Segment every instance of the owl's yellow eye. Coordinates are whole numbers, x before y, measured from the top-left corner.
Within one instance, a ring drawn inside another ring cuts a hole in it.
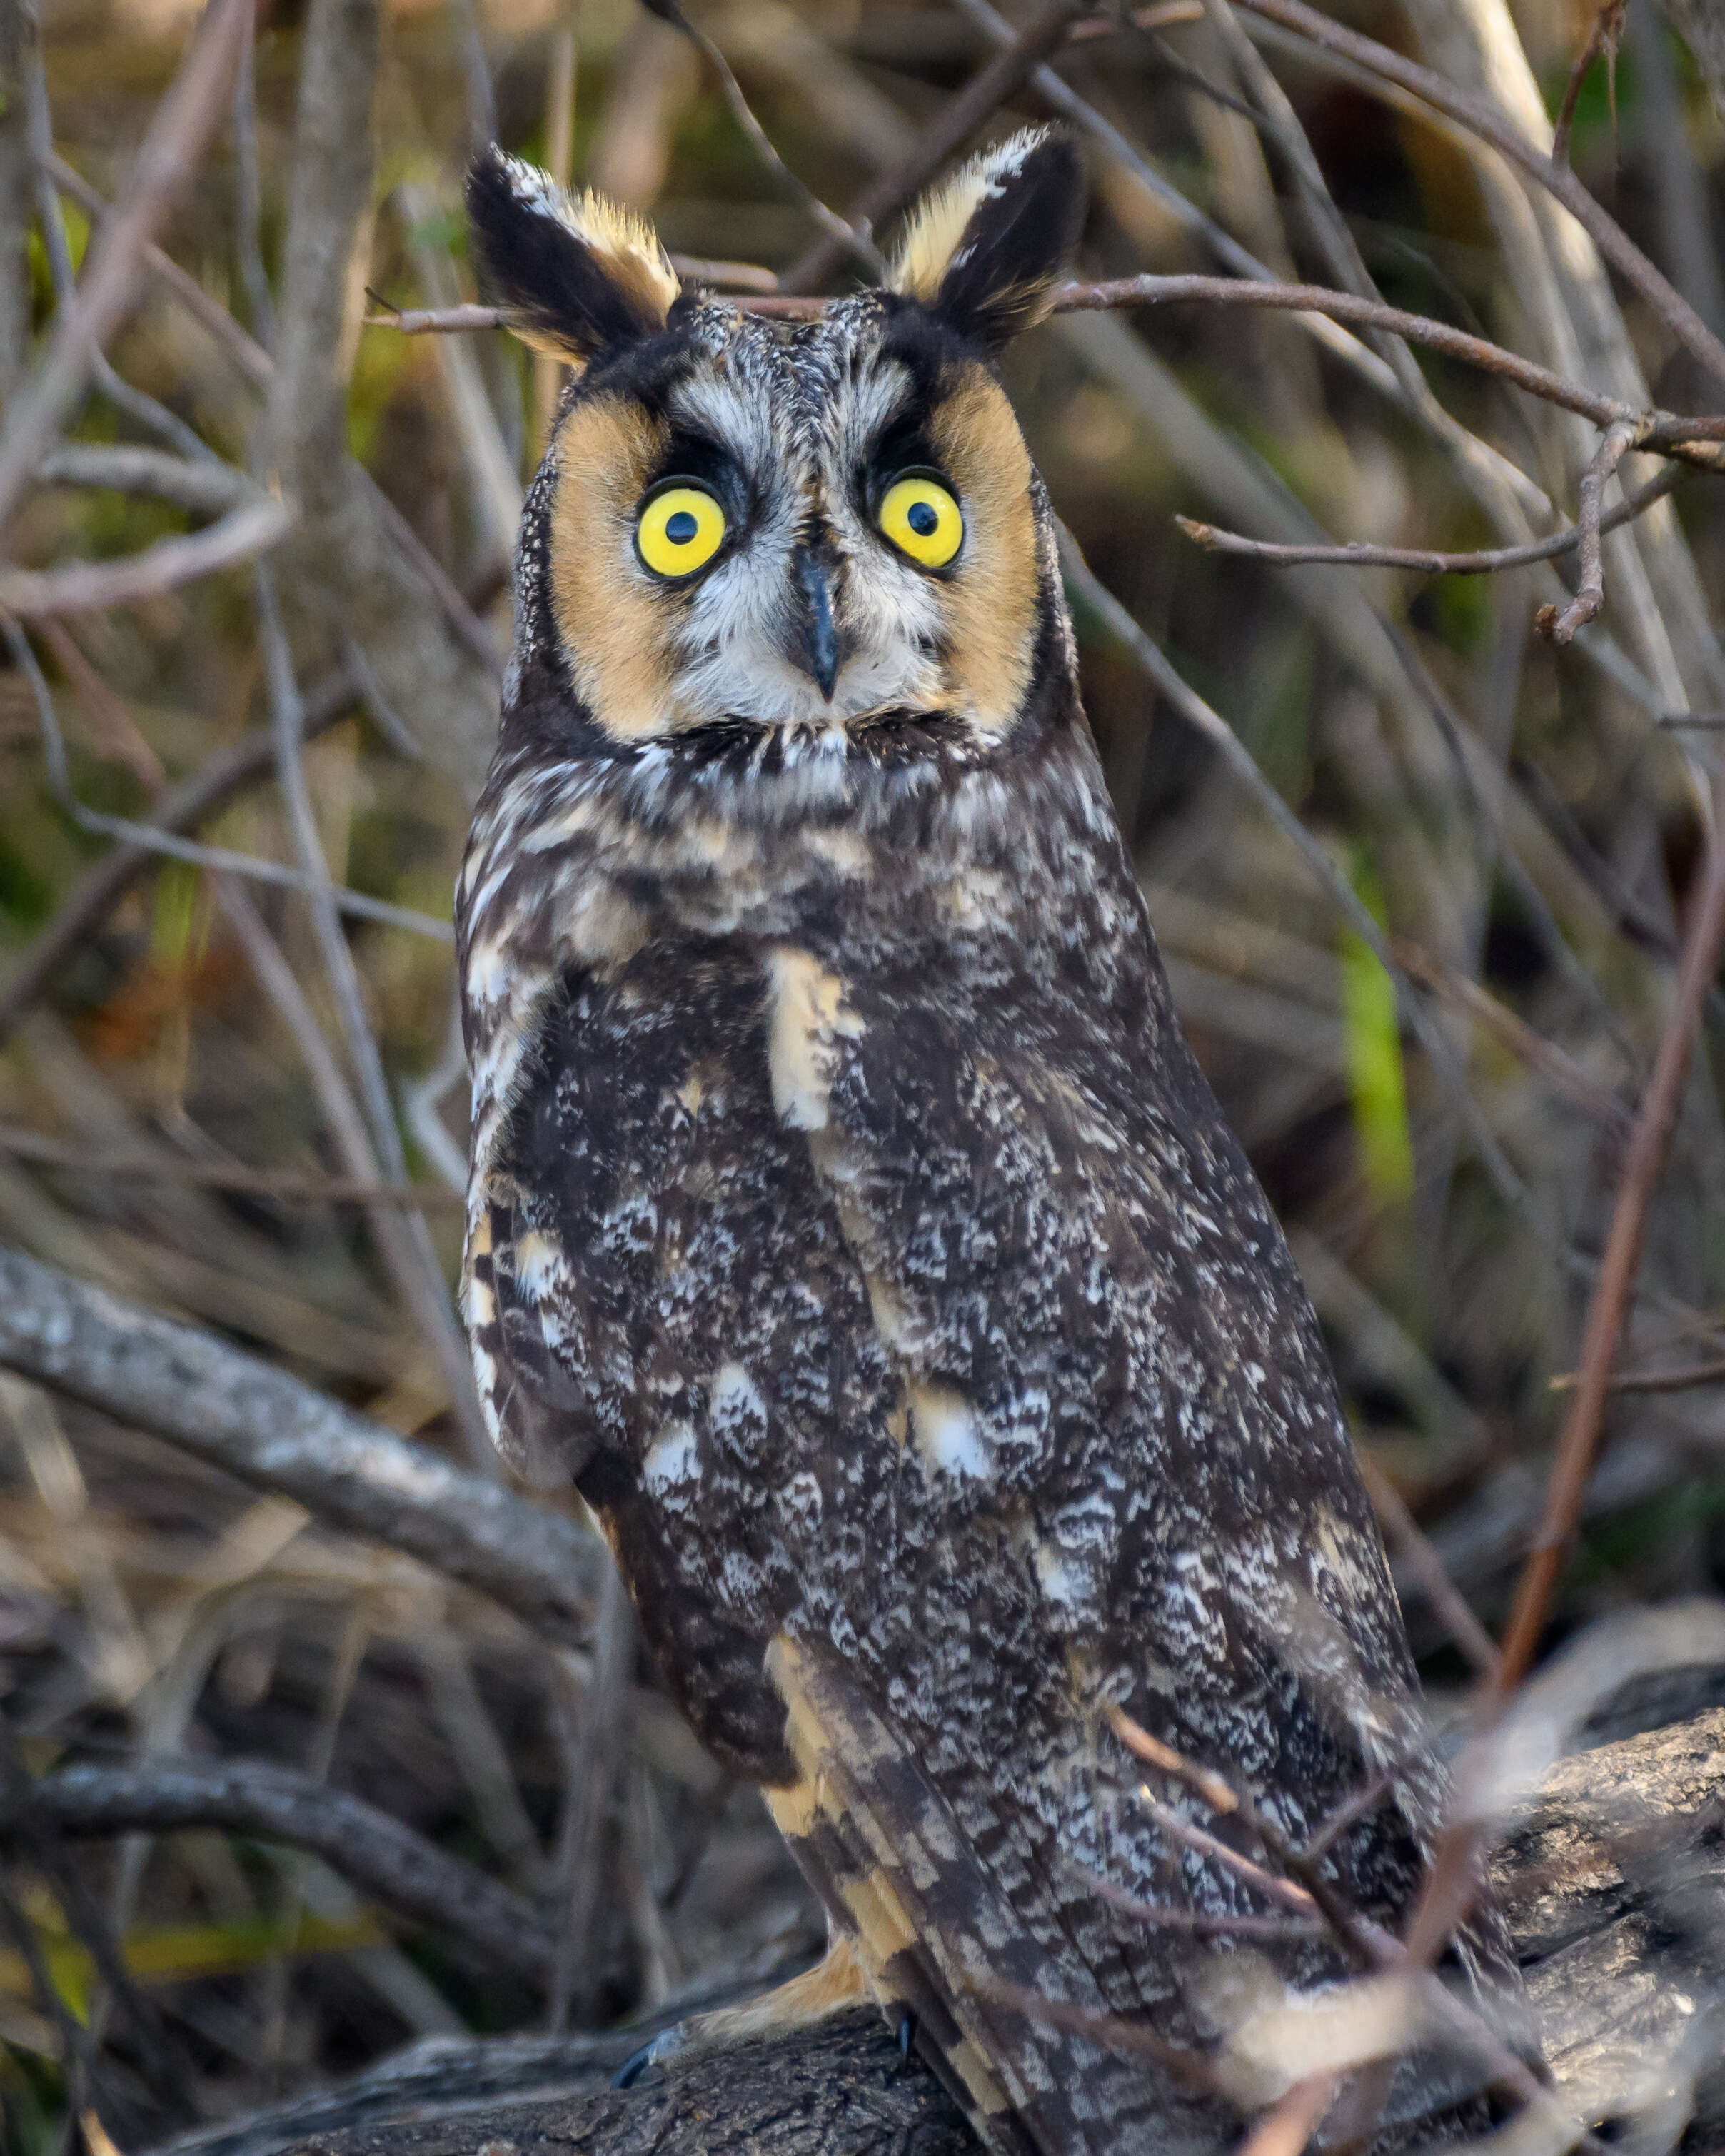
[[[705,566],[716,553],[726,536],[726,521],[723,509],[711,493],[694,485],[675,485],[655,495],[641,512],[635,540],[642,562],[656,574],[669,578],[681,578]]]
[[[929,476],[912,475],[898,478],[887,490],[880,504],[877,521],[883,535],[912,560],[927,567],[940,569],[953,561],[964,536],[963,518],[956,499],[942,484]]]

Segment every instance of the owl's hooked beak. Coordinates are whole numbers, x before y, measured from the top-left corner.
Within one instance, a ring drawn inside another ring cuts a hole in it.
[[[785,655],[811,676],[819,686],[824,701],[831,702],[840,660],[831,608],[827,569],[814,549],[802,545],[796,549],[792,562],[793,586],[798,601],[793,614],[794,642]]]

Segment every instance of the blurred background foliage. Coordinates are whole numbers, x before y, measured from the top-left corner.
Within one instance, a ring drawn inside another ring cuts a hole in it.
[[[1441,1694],[1468,1664],[1420,1582],[1409,1512],[1486,1627],[1496,1626],[1542,1481],[1633,1108],[1671,993],[1725,679],[1705,621],[1725,563],[1725,496],[1703,475],[1609,551],[1602,622],[1559,649],[1533,634],[1535,571],[1466,578],[1352,567],[1283,568],[1204,552],[1175,527],[1178,513],[1266,537],[1463,548],[1496,543],[1495,527],[1431,434],[1341,366],[1290,316],[1194,306],[1051,321],[1010,354],[1005,372],[1034,454],[1093,572],[1224,717],[1337,865],[1425,998],[1453,1074],[1435,1066],[1370,947],[1213,750],[1081,594],[1075,602],[1087,708],[1192,1041],[1279,1209],[1317,1303],[1396,1548],[1415,1645]],[[32,1768],[177,1753],[275,1760],[352,1789],[538,1897],[564,1885],[589,1667],[564,1665],[477,1598],[309,1522],[155,1443],[0,1378],[0,1687],[18,1753]],[[205,868],[161,860],[132,880],[24,1001],[0,1004],[0,1238],[136,1300],[188,1315],[425,1443],[466,1441],[447,1373],[364,1210],[221,1189],[178,1171],[240,1164],[300,1178],[351,1175],[319,1091],[306,1028],[342,1044],[342,1019],[303,900],[251,884],[248,932]],[[763,169],[687,41],[625,0],[392,0],[377,83],[377,166],[351,270],[346,442],[491,639],[497,669],[518,490],[542,444],[555,381],[502,336],[406,336],[372,315],[472,295],[459,207],[468,145],[493,131],[506,145],[651,211],[666,244],[778,270],[812,227]],[[525,1984],[477,1978],[445,1943],[371,1909],[320,1863],[210,1831],[77,1852],[185,2065],[182,2117],[140,2082],[121,2024],[52,1881],[20,1866],[9,1892],[139,2136],[238,2111],[381,2054],[413,2035],[536,2025],[544,2003]],[[1655,1212],[1642,1294],[1622,1361],[1633,1378],[1714,1367],[1711,1382],[1620,1392],[1555,1628],[1615,1604],[1725,1585],[1725,1132],[1717,991]],[[813,1937],[812,1916],[749,1793],[733,1790],[635,1673],[601,1828],[600,1893],[571,2011],[607,2020]],[[89,808],[133,817],[268,721],[251,572],[242,567],[123,606],[32,624]],[[1528,286],[1480,167],[1450,136],[1269,38],[1262,47],[1382,295],[1548,357],[1553,307]],[[970,13],[862,0],[691,0],[790,166],[828,202],[848,203],[902,157],[988,51]],[[1194,0],[1069,44],[1061,75],[1155,171],[1278,275],[1333,282],[1289,160],[1250,116],[1250,95],[1217,25]],[[365,650],[305,757],[317,833],[337,884],[445,921],[475,776],[495,709],[465,690],[468,752],[430,737],[417,709],[366,691]],[[1575,169],[1716,328],[1725,126],[1654,0],[1632,0],[1613,93],[1602,63],[1582,86],[1571,139]],[[463,1133],[449,952],[434,936],[352,918],[347,937],[437,1265],[454,1277]],[[42,52],[56,150],[103,198],[121,190],[195,18],[185,0],[45,0]],[[91,445],[144,442],[245,469],[259,454],[258,388],[229,343],[154,282],[111,343],[118,377],[155,402],[143,420],[99,385],[71,436]],[[0,999],[115,841],[80,826],[51,786],[31,684],[0,671]],[[221,129],[160,239],[217,304],[270,346],[269,291],[247,289],[243,168]],[[1590,430],[1448,360],[1420,355],[1432,390],[1572,517]],[[32,566],[132,554],[199,521],[172,503],[108,486],[44,484],[8,542]],[[17,1933],[0,1947],[0,2066],[7,2148],[63,2145],[63,2031],[35,1994]],[[280,293],[306,12],[295,0],[259,7],[254,59],[259,255]],[[1211,249],[1121,161],[1097,154],[1081,275],[1215,269]],[[1517,0],[1513,18],[1548,112],[1593,23],[1579,0]],[[199,828],[205,842],[278,861],[295,857],[267,773]],[[1717,392],[1620,293],[1629,342],[1654,399],[1705,410]],[[1352,0],[1335,12],[1444,70],[1430,8]],[[302,686],[314,701],[332,662],[314,606],[294,618]],[[39,228],[29,243],[31,305],[46,334],[55,285]],[[298,1014],[260,984],[272,944],[301,987]],[[89,213],[63,195],[75,265]]]

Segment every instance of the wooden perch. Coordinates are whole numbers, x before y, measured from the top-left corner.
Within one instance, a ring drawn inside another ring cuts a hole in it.
[[[1662,2117],[1672,2138],[1686,2115],[1686,2149],[1716,2147],[1725,2120],[1725,1708],[1563,1759],[1494,1861],[1494,1878],[1513,1928],[1561,2100],[1589,2123]],[[920,2062],[901,2062],[892,2035],[880,2017],[863,2011],[778,2040],[740,2045],[618,2092],[609,2080],[643,2032],[424,2044],[339,2089],[172,2143],[177,2156],[518,2156],[561,2147],[603,2156],[971,2156],[977,2145],[958,2112]],[[1641,1686],[1656,1712],[1676,1697],[1667,1677]]]

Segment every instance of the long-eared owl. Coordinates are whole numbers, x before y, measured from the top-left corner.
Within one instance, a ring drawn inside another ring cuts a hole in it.
[[[1059,134],[1024,132],[978,157],[913,214],[891,280],[793,324],[684,291],[649,228],[493,150],[470,172],[468,202],[484,274],[519,332],[577,366],[523,520],[500,741],[459,886],[459,940],[475,1096],[465,1303],[485,1404],[505,1453],[534,1476],[572,1478],[603,1523],[665,1685],[715,1755],[757,1784],[830,1917],[833,1952],[768,2014],[875,1999],[954,2089],[993,2156],[1214,2148],[1282,2083],[1250,2039],[1268,2010],[1352,1973],[1335,1947],[1262,1900],[1241,1866],[1251,1840],[1124,1748],[1117,1712],[1243,1789],[1296,1842],[1378,1781],[1327,1857],[1338,1894],[1388,1928],[1412,1905],[1440,1804],[1401,1620],[1313,1316],[1265,1198],[1184,1043],[1080,703],[1049,504],[993,367],[1005,343],[1045,312],[1081,214],[1077,153]],[[1455,1976],[1476,1999],[1513,1990],[1502,1933],[1488,1912],[1451,1944]],[[1386,2084],[1389,2118],[1451,2106],[1480,2076],[1428,2056]],[[1130,2051],[1098,2035],[1097,2016],[1147,2032]]]

